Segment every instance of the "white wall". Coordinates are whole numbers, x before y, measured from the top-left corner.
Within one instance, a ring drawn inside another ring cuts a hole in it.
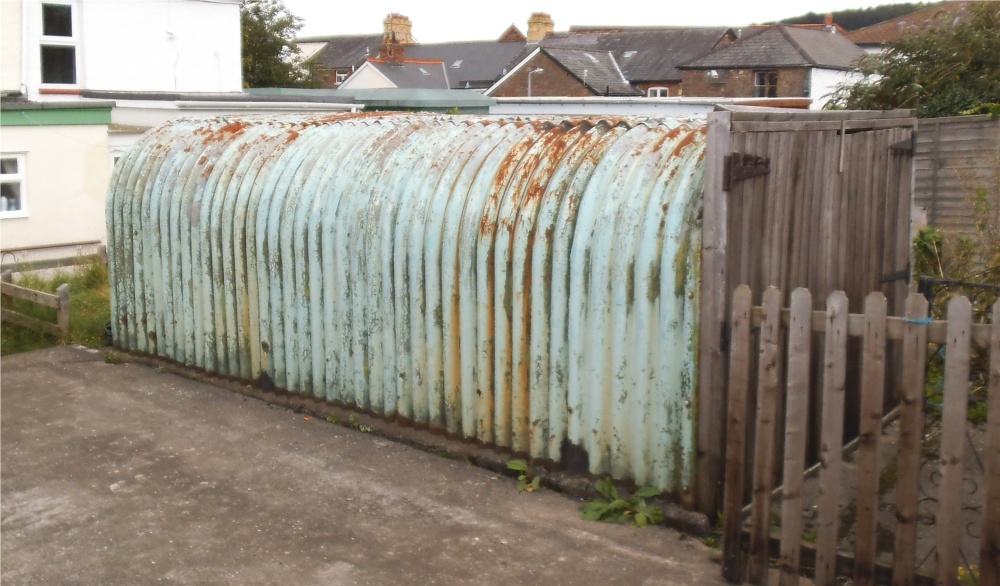
[[[25,206],[28,216],[21,218],[5,218],[0,221],[0,246],[3,250],[99,240],[106,241],[105,216],[105,200],[111,172],[107,125],[68,125],[64,126],[5,126],[0,137],[0,150],[5,154],[25,154]],[[4,262],[32,260],[32,253],[20,253],[13,258],[5,257]],[[69,255],[64,251],[59,256]]]
[[[20,0],[0,0],[0,90],[7,91],[18,91],[22,83],[22,6]]]
[[[858,80],[860,76],[853,72],[816,68],[811,69],[811,95],[813,102],[809,109],[818,110],[822,109],[829,100],[829,95],[836,89],[838,85],[846,81],[851,82]]]
[[[396,86],[374,68],[366,62],[343,83],[338,88],[342,90],[355,89],[376,89],[395,88]]]
[[[230,92],[242,91],[239,0],[45,0],[49,2],[71,4],[74,11],[74,38],[77,48],[77,87],[81,89],[131,91]],[[24,45],[27,57],[27,82],[31,98],[39,98],[40,72],[39,41],[41,33],[41,0],[23,0],[28,33]]]

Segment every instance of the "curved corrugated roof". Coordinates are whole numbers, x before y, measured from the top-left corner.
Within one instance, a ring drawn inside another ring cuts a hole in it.
[[[114,340],[122,348],[153,354],[240,379],[268,381],[281,388],[412,421],[536,457],[561,461],[567,444],[586,451],[589,470],[681,492],[690,487],[693,475],[702,166],[705,144],[704,120],[456,117],[425,115],[348,114],[174,121],[145,134],[116,166],[107,204]]]

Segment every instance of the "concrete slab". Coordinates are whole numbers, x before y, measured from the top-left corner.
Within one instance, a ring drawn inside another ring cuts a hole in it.
[[[144,365],[105,363],[102,355],[78,348],[65,347],[3,357],[0,431],[2,518],[2,583],[7,584],[269,584],[377,585],[410,584],[571,584],[698,585],[722,584],[720,569],[700,542],[659,526],[642,530],[579,520],[577,500],[547,490],[521,495],[510,478],[295,412]]]

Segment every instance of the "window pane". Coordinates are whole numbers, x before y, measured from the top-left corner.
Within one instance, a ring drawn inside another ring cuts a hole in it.
[[[4,158],[0,160],[0,173],[5,174],[18,174],[18,160],[15,158]]]
[[[21,211],[20,183],[9,182],[11,183],[0,183],[0,207],[0,211]]]
[[[43,35],[49,36],[72,37],[72,7],[67,5],[42,4],[43,30]]]
[[[42,83],[76,84],[76,74],[75,47],[55,46],[41,46]]]

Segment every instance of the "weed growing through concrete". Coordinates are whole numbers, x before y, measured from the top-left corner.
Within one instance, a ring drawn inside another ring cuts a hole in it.
[[[115,352],[109,352],[104,356],[104,361],[106,364],[117,365],[124,363],[122,356]]]
[[[517,490],[520,492],[533,492],[539,488],[541,478],[537,476],[533,476],[526,461],[518,459],[507,461],[507,468],[514,471],[519,472]]]
[[[645,486],[638,489],[629,496],[623,496],[614,486],[609,476],[595,482],[595,488],[601,497],[587,502],[581,507],[581,519],[588,520],[627,524],[636,527],[644,527],[649,524],[657,524],[663,520],[663,512],[660,508],[646,503],[646,499],[661,495],[661,490],[649,486]]]

